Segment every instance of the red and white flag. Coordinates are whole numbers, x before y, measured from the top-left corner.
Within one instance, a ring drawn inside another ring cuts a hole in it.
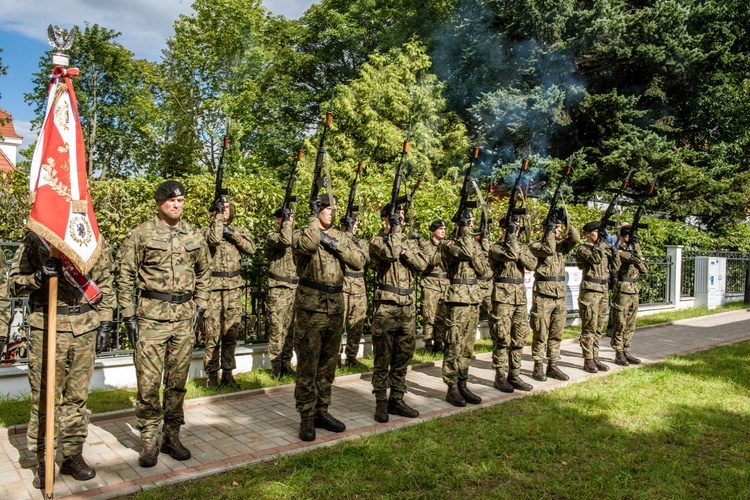
[[[30,170],[30,186],[32,206],[27,226],[59,251],[65,267],[71,272],[65,274],[68,279],[74,278],[80,286],[85,286],[85,276],[92,268],[102,249],[102,243],[88,187],[84,146],[75,96],[70,77],[79,75],[78,69],[57,66],[52,74],[44,122],[34,153]],[[65,266],[68,261],[73,266]]]

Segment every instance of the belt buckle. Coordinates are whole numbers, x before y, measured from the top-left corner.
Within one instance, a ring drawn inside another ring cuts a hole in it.
[[[326,285],[326,292],[329,293],[335,293],[335,286],[333,285]]]
[[[399,295],[407,295],[408,293],[407,289],[403,288],[399,288]]]
[[[172,295],[170,299],[170,303],[174,303],[177,304],[181,303],[182,296],[180,295]]]
[[[68,314],[79,314],[81,311],[81,306],[79,305],[76,305],[72,306],[68,306],[67,309]]]

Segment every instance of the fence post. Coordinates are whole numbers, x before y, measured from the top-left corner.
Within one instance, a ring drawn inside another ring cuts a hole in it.
[[[746,269],[744,289],[744,296],[743,301],[745,305],[750,304],[750,260],[746,265]]]
[[[667,302],[673,305],[675,309],[679,308],[682,285],[682,251],[684,247],[680,245],[666,245],[666,250],[667,256],[671,257],[672,266],[668,266],[668,293]]]

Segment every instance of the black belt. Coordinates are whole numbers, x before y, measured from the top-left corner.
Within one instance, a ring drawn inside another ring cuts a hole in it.
[[[618,278],[618,281],[625,282],[634,283],[638,282],[638,278],[633,278],[621,277],[623,278]]]
[[[225,278],[229,278],[238,276],[242,273],[239,269],[234,271],[224,272],[213,272],[211,273],[212,277]]]
[[[95,309],[93,306],[87,303],[87,304],[68,306],[57,306],[57,314],[62,315],[77,315],[85,313]],[[34,308],[34,312],[44,312],[47,310],[47,306],[40,305],[36,305]]]
[[[477,283],[477,279],[469,279],[463,278],[461,279],[451,279],[450,282],[451,285],[458,285],[462,284],[467,285],[476,285]]]
[[[431,273],[426,275],[423,277],[438,278],[447,278],[447,273]]]
[[[272,273],[269,273],[269,278],[279,281],[292,284],[298,284],[300,279],[296,278],[292,278],[280,276]]]
[[[521,278],[509,278],[501,277],[499,278],[495,278],[494,281],[495,283],[516,284],[523,284],[525,279]]]
[[[548,282],[560,282],[565,281],[565,276],[535,276],[535,280],[537,281]]]
[[[343,286],[337,285],[329,285],[315,282],[304,278],[299,278],[299,284],[303,286],[321,291],[328,293],[341,293],[343,290]]]
[[[144,290],[139,294],[142,297],[158,300],[171,303],[180,304],[188,302],[193,298],[193,293],[177,294],[169,294],[152,291]]]
[[[482,282],[486,282],[491,280],[494,278],[490,277],[478,277],[477,280]]]
[[[385,284],[379,284],[378,287],[381,290],[397,294],[403,296],[411,295],[413,292],[413,288],[400,288]]]
[[[345,277],[357,278],[361,278],[364,276],[364,272],[351,272],[347,271],[344,273]]]
[[[587,277],[583,279],[584,282],[588,282],[598,284],[608,284],[610,280],[606,279],[599,279],[589,278]]]

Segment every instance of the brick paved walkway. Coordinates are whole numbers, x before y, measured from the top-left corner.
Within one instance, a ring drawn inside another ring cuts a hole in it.
[[[407,402],[421,412],[420,418],[410,419],[392,416],[387,424],[376,424],[373,418],[374,403],[368,374],[340,377],[335,383],[331,412],[347,425],[347,431],[338,435],[318,428],[316,442],[304,443],[297,438],[299,420],[294,408],[293,386],[283,386],[263,391],[247,391],[186,401],[186,424],[181,433],[182,442],[192,450],[193,458],[182,463],[160,454],[158,466],[146,469],[138,467],[137,460],[140,442],[132,409],[93,416],[83,456],[98,471],[95,479],[84,482],[75,481],[69,476],[57,475],[55,493],[58,498],[112,498],[140,491],[156,484],[163,485],[225,471],[237,467],[270,459],[279,454],[299,452],[369,433],[380,432],[471,409],[456,409],[444,401],[445,390],[438,363],[417,367],[409,372]],[[750,339],[750,310],[725,313],[637,330],[632,352],[647,364],[657,362],[673,354],[683,354]],[[25,426],[0,430],[0,499],[36,498],[41,494],[31,486],[33,458],[26,448]],[[552,380],[542,383],[530,379],[532,364],[529,347],[524,350],[522,376],[533,385],[536,392],[626,369],[613,364],[614,356],[605,337],[600,357],[612,367],[610,372],[591,375],[584,372],[577,339],[563,342],[560,366],[571,378],[570,383]],[[493,388],[494,374],[491,365],[491,355],[478,354],[471,366],[469,384],[471,389],[483,398],[482,407],[501,403],[525,393],[503,394]]]

